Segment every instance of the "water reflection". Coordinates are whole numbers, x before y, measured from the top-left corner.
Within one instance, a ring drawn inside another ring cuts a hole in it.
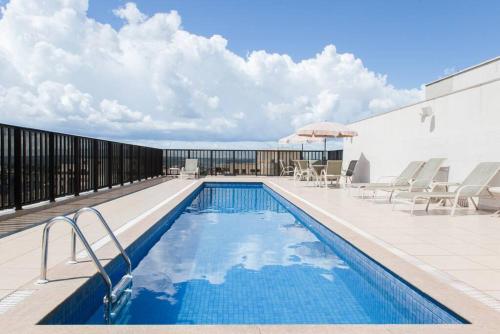
[[[237,200],[233,200],[234,191],[228,191],[222,196],[219,189],[205,189],[187,212],[180,217],[171,228],[151,250],[135,271],[134,286],[146,286],[149,290],[166,293],[171,296],[170,301],[175,304],[175,284],[198,279],[206,280],[211,284],[224,284],[226,275],[231,268],[240,267],[247,270],[258,271],[265,266],[280,266],[305,265],[329,271],[338,266],[342,266],[342,262],[326,245],[322,243],[290,214],[283,214],[284,210],[275,200],[271,210],[264,210],[265,203],[272,198],[261,188],[241,193]],[[227,205],[231,210],[226,210],[226,201],[236,205]]]

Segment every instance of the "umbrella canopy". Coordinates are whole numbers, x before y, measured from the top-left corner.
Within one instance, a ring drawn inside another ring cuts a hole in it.
[[[329,122],[319,122],[310,124],[298,129],[297,134],[300,136],[319,138],[326,138],[349,137],[353,137],[358,135],[357,132],[349,129],[344,125],[339,123]]]
[[[317,142],[322,140],[321,138],[311,137],[300,136],[296,134],[292,134],[290,135],[279,139],[279,144],[297,144],[310,143]]]

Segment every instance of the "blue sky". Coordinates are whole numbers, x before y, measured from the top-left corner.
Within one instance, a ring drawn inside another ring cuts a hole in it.
[[[183,27],[192,33],[207,36],[219,33],[229,41],[228,48],[242,56],[253,50],[263,50],[288,54],[296,61],[311,57],[322,50],[325,45],[334,44],[339,52],[349,52],[362,59],[365,66],[373,71],[388,75],[388,82],[400,88],[414,88],[442,76],[448,72],[470,66],[500,54],[500,1],[482,0],[416,0],[412,1],[382,0],[377,1],[295,0],[240,0],[236,1],[222,0],[140,0],[135,2],[141,11],[149,15],[174,9],[182,15]],[[90,0],[89,15],[101,22],[108,22],[118,29],[124,22],[112,14],[112,9],[124,4],[122,0]]]

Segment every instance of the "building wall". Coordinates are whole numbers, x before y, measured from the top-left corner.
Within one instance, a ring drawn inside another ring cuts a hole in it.
[[[471,87],[475,85],[481,84],[500,78],[500,57],[498,57],[466,69],[462,71],[442,79],[433,82],[426,85],[425,90],[426,98],[430,99]]]
[[[427,160],[432,157],[447,157],[450,181],[462,181],[477,163],[483,161],[500,161],[500,77],[491,81],[491,77],[483,84],[477,84],[473,87],[428,100],[387,113],[350,124],[349,127],[359,132],[359,136],[344,142],[344,163],[346,164],[352,159],[361,159],[354,182],[374,181],[385,175],[397,175],[412,160]],[[425,118],[421,117],[422,108],[431,108],[433,115]],[[494,182],[500,184],[500,177]]]

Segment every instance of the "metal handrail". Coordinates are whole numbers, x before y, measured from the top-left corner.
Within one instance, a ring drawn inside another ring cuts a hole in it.
[[[77,235],[80,240],[89,254],[100,275],[107,286],[107,290],[105,298],[105,304],[112,300],[112,283],[110,278],[103,267],[86,239],[78,226],[74,220],[63,216],[53,217],[50,221],[49,220],[46,224],[43,231],[42,246],[42,255],[41,272],[40,279],[36,282],[39,284],[43,284],[48,282],[47,277],[48,249],[48,245],[50,229],[56,222],[61,221],[68,223],[71,227],[73,232]]]
[[[74,214],[73,221],[77,224],[81,214],[87,212],[91,212],[95,214],[105,228],[113,242],[120,252],[122,256],[128,265],[128,275],[131,275],[132,267],[131,261],[123,248],[113,232],[102,215],[99,211],[93,208],[85,207],[80,209]],[[74,230],[72,230],[71,243],[71,261],[76,264],[76,235]]]
[[[58,221],[62,221],[68,223],[71,227],[72,234],[71,241],[72,246],[71,249],[72,253],[71,256],[73,260],[76,260],[76,236],[78,236],[84,247],[90,256],[99,273],[107,287],[106,295],[104,297],[104,313],[106,322],[111,324],[112,318],[112,309],[115,303],[119,302],[123,293],[131,283],[132,278],[131,271],[131,262],[123,248],[99,211],[92,208],[82,208],[75,214],[73,219],[62,216],[55,217],[48,221],[44,227],[42,241],[42,258],[40,279],[37,282],[37,284],[44,284],[48,282],[47,278],[48,248],[49,236],[51,227]],[[104,226],[125,260],[128,264],[128,273],[124,275],[114,288],[111,280],[94,251],[78,226],[77,221],[80,215],[85,212],[94,212]]]

